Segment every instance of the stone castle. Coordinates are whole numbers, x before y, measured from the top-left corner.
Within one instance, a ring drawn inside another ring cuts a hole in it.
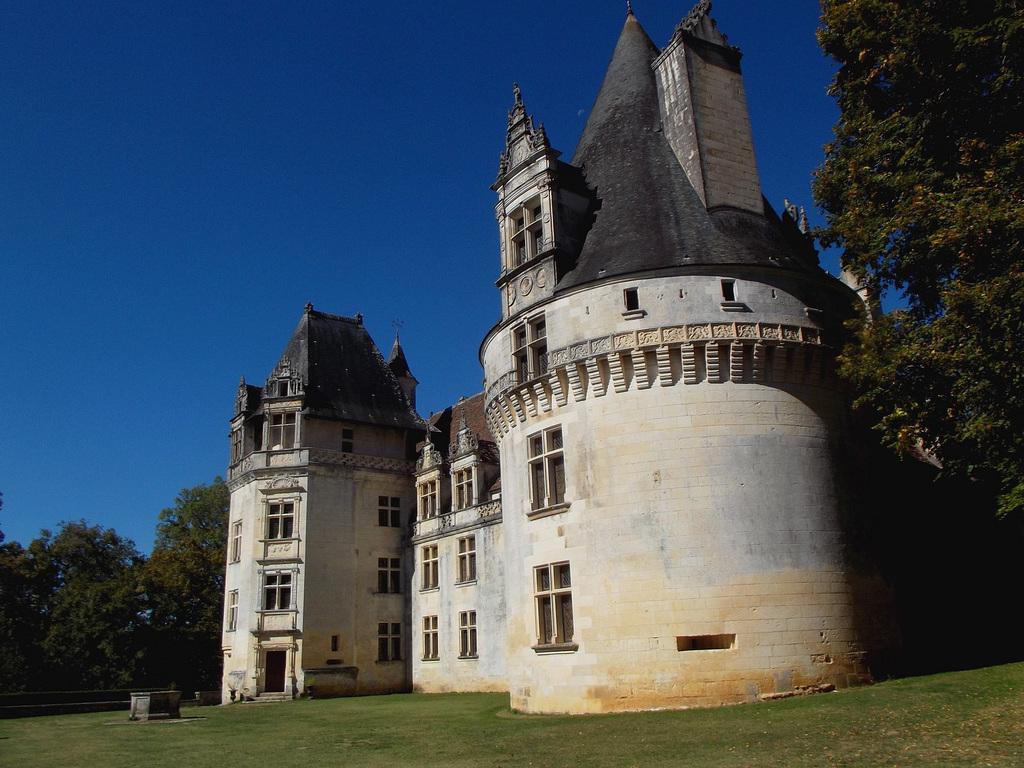
[[[871,664],[898,645],[890,594],[858,542],[858,511],[848,490],[858,480],[845,399],[831,366],[844,321],[857,310],[857,293],[822,270],[803,223],[791,208],[778,217],[761,193],[737,49],[717,29],[706,0],[681,21],[667,47],[659,50],[629,11],[605,78],[571,161],[564,163],[516,89],[496,182],[502,317],[481,343],[485,390],[424,421],[415,411],[416,382],[397,337],[386,361],[360,321],[306,308],[287,348],[262,387],[240,383],[231,425],[230,512],[224,633],[224,700],[417,691],[509,691],[513,708],[529,712],[577,713],[713,705],[871,679]]]

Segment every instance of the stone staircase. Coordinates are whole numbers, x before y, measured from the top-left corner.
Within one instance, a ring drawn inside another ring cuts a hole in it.
[[[263,692],[250,702],[253,703],[275,703],[289,701],[293,700],[291,694],[284,692]]]

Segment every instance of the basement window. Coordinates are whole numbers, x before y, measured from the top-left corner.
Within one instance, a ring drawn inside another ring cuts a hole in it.
[[[734,648],[735,646],[736,637],[734,633],[728,634],[707,635],[687,636],[676,636],[677,651],[726,650]]]

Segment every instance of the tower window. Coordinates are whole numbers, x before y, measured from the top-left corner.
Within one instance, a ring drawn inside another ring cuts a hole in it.
[[[624,303],[626,311],[634,311],[639,309],[638,289],[634,288],[628,288],[624,290]]]
[[[294,502],[277,502],[269,504],[267,518],[267,539],[289,539],[293,537],[294,525]]]
[[[538,647],[571,644],[574,634],[570,568],[569,563],[556,563],[535,568],[535,598],[536,602]]]
[[[514,210],[509,217],[511,269],[518,267],[539,255],[544,249],[544,244],[542,214],[542,207],[539,199],[534,199]]]
[[[288,610],[291,606],[292,573],[267,573],[264,579],[264,598],[263,609],[268,611],[277,610]]]
[[[271,450],[290,449],[295,446],[296,426],[296,413],[279,413],[270,415],[269,438],[269,443]]]
[[[230,554],[229,561],[232,563],[239,562],[241,558],[242,542],[242,520],[232,522],[231,529]]]
[[[238,590],[233,590],[228,593],[226,627],[226,631],[235,631],[237,627],[238,605]]]
[[[513,360],[513,370],[515,371],[517,383],[522,383],[532,378],[543,375],[547,372],[547,353],[546,322],[542,315],[512,330]]]
[[[342,431],[342,441],[341,450],[345,453],[352,453],[354,449],[354,429],[344,428]]]
[[[723,300],[727,302],[736,302],[736,288],[734,280],[728,280],[722,279],[721,285]]]
[[[555,428],[533,435],[529,439],[529,468],[532,508],[535,510],[562,503],[565,498],[565,473],[562,432],[560,428]]]

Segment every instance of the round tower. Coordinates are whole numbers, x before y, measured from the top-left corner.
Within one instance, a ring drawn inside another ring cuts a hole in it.
[[[868,681],[872,656],[897,644],[889,593],[855,543],[857,511],[849,501],[852,464],[845,398],[831,368],[843,321],[854,314],[858,296],[818,267],[815,252],[795,221],[778,217],[761,196],[737,52],[717,30],[704,1],[682,22],[666,49],[659,51],[630,12],[572,162],[564,164],[527,113],[518,87],[495,191],[502,244],[502,320],[483,340],[486,416],[500,447],[511,702],[513,708],[533,712],[588,712],[710,705],[754,700],[765,695]]]

